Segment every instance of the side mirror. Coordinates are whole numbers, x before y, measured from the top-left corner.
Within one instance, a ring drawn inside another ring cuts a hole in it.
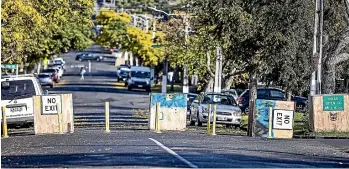
[[[150,80],[154,80],[154,77],[151,77]]]
[[[44,95],[49,95],[49,91],[47,90],[45,90]]]

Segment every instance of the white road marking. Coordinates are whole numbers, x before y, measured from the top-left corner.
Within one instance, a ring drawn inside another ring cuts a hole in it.
[[[156,140],[152,138],[147,138],[149,139],[156,143],[159,146],[165,150],[170,154],[174,156],[186,164],[192,168],[198,168],[198,167],[182,157],[175,152],[169,148],[163,145],[163,144]]]

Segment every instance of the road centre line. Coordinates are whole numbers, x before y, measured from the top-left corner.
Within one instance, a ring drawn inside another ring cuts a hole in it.
[[[175,152],[169,148],[163,145],[163,144],[156,140],[152,138],[147,138],[149,139],[156,143],[159,146],[165,150],[170,154],[174,156],[179,159],[179,160],[183,162],[192,168],[198,168],[198,167],[182,157]]]

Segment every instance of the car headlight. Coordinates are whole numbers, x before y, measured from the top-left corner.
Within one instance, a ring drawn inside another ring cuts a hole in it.
[[[241,112],[233,112],[233,115],[236,116],[241,116]]]
[[[146,84],[149,84],[151,82],[147,81],[146,80]]]

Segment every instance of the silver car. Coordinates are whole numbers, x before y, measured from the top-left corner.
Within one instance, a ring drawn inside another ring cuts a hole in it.
[[[38,76],[40,84],[42,85],[40,86],[50,86],[50,88],[53,88],[54,81],[53,83],[52,76],[49,74],[39,74]]]
[[[208,114],[209,110],[208,109],[210,103],[212,108],[210,115],[211,115],[211,119],[213,118],[213,114],[214,106],[212,105],[216,105],[216,123],[219,124],[226,124],[227,127],[235,126],[236,127],[240,127],[241,123],[241,111],[236,102],[233,96],[229,95],[230,94],[216,93],[202,93],[195,99],[191,105],[190,111],[189,115],[190,125],[195,125],[196,122],[200,127],[204,123],[208,123]]]

